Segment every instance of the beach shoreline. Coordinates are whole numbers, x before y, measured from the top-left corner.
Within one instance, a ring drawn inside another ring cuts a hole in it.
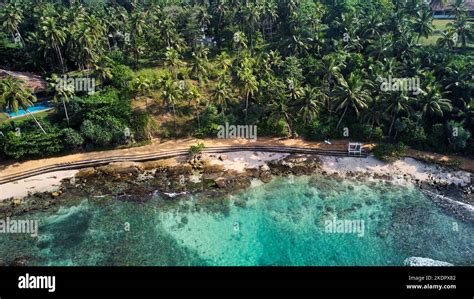
[[[366,158],[338,157],[314,155],[320,162],[321,170],[323,174],[345,177],[363,176],[369,179],[384,179],[389,180],[394,184],[406,184],[411,182],[419,184],[454,185],[458,187],[470,186],[472,173],[461,170],[450,170],[437,165],[428,164],[409,157],[403,158],[391,163],[383,162],[370,155]],[[267,167],[270,161],[281,161],[293,154],[287,153],[273,153],[250,151],[243,151],[220,154],[202,154],[200,158],[207,164],[222,168],[225,172],[244,173],[251,170],[257,170]],[[0,201],[8,199],[20,199],[37,192],[55,192],[61,189],[61,182],[75,177],[75,175],[83,170],[65,170],[43,174],[0,185]],[[145,162],[152,166],[154,162],[173,166],[183,165],[188,162],[185,156],[167,159]],[[140,165],[144,163],[133,163],[130,165]]]

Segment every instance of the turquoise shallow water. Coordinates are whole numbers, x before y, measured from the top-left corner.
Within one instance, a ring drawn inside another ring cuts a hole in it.
[[[35,238],[28,235],[0,234],[0,255],[7,263],[18,256],[28,256],[31,264],[38,265],[282,265],[401,265],[407,257],[416,256],[449,262],[458,265],[474,265],[474,226],[447,215],[414,187],[389,186],[384,183],[339,182],[332,179],[320,177],[299,177],[293,182],[285,178],[278,178],[267,184],[251,188],[239,194],[223,199],[211,199],[200,196],[189,196],[177,202],[163,199],[159,197],[144,203],[118,201],[111,198],[87,199],[47,211],[29,214],[20,217],[26,219],[39,219],[39,236]],[[339,220],[363,221],[364,227],[363,235],[355,233],[331,233],[326,230],[326,221]]]

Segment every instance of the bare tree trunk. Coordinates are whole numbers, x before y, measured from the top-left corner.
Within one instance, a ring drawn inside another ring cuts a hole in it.
[[[247,125],[248,110],[249,95],[247,92],[246,96],[246,100],[245,113],[245,122]]]
[[[24,110],[34,119],[34,120],[38,126],[42,131],[45,135],[46,133],[46,132],[39,122],[31,112],[27,109]]]
[[[65,73],[64,61],[63,60],[61,52],[58,46],[56,45],[55,44],[55,48],[59,59],[61,64],[63,74],[64,73]]]
[[[63,96],[62,100],[65,111],[65,115],[67,120],[68,126],[70,123],[68,113],[67,106],[66,108],[66,103],[64,98]]]
[[[174,122],[174,128],[175,134],[176,136],[177,127],[176,120],[176,116],[175,105],[174,102],[172,106],[173,110]]]
[[[394,122],[396,118],[396,114],[395,114],[392,120],[389,130],[388,134],[389,138],[391,136],[391,132],[394,124]]]
[[[338,129],[347,111],[348,107],[348,104],[345,108],[343,113],[337,125],[336,130]]]

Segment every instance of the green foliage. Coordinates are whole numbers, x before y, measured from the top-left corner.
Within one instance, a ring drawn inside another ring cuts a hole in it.
[[[402,118],[398,129],[399,135],[399,140],[405,144],[409,145],[417,149],[421,150],[426,149],[427,137],[426,133],[423,127],[418,123],[408,118]]]
[[[222,119],[222,115],[218,113],[217,108],[213,105],[209,105],[202,113],[200,116],[200,122],[201,128],[196,131],[196,137],[215,137],[217,136],[219,124],[224,124],[225,120]]]
[[[90,96],[70,98],[67,104],[70,120],[66,123],[63,105],[57,105],[57,115],[50,120],[41,120],[46,132],[63,131],[66,148],[81,147],[80,135],[88,146],[113,146],[127,142],[122,131],[129,126],[136,140],[147,140],[154,127],[152,120],[143,113],[132,112],[130,98],[142,95],[161,97],[165,107],[160,107],[156,98],[146,111],[162,118],[163,114],[172,113],[174,128],[170,129],[169,121],[160,122],[162,138],[187,133],[199,136],[215,136],[217,126],[230,119],[234,123],[258,124],[261,135],[287,136],[299,133],[309,139],[341,138],[342,127],[350,127],[350,138],[365,141],[393,140],[421,149],[472,154],[472,132],[474,128],[472,105],[474,86],[472,79],[472,30],[460,1],[455,2],[455,20],[447,25],[438,46],[423,46],[418,43],[419,38],[434,38],[430,8],[419,1],[357,0],[335,1],[250,1],[236,0],[231,3],[183,1],[75,1],[74,6],[58,0],[54,4],[24,0],[0,6],[0,64],[2,68],[45,74],[71,72],[81,73],[85,70],[101,82],[102,91]],[[382,92],[379,80],[388,76],[420,79],[423,92],[418,95],[404,92]],[[10,82],[8,89],[0,99],[1,109],[8,107],[15,109],[35,100],[28,91],[22,89],[20,82]],[[28,122],[27,132],[38,132],[37,123]],[[181,79],[196,88],[180,88]],[[457,137],[450,134],[453,127],[460,127]],[[194,128],[176,128],[178,122]],[[22,38],[13,42],[18,33]],[[170,73],[165,79],[162,72]]]
[[[112,67],[111,72],[112,76],[111,83],[112,86],[118,89],[125,88],[133,77],[133,72],[128,66],[120,64],[117,64]]]
[[[372,137],[371,139],[376,142],[379,142],[383,140],[384,136],[382,128],[378,127],[375,127],[373,131]]]
[[[394,144],[384,143],[380,143],[374,147],[373,152],[374,156],[381,160],[391,162],[396,160],[404,156],[406,152],[406,146],[402,143]]]
[[[33,157],[38,158],[50,156],[58,153],[63,150],[62,138],[62,132],[56,132],[44,134],[42,133],[22,133],[18,135],[13,132],[9,132],[3,142],[3,152],[6,157],[14,158],[17,159],[27,157]]]
[[[452,151],[456,152],[462,150],[467,147],[467,142],[470,138],[471,137],[471,133],[465,129],[464,128],[461,123],[453,121],[449,121],[451,122],[448,122],[448,132],[452,133],[449,139],[450,142],[449,147]]]
[[[323,123],[322,123],[318,120],[313,120],[306,129],[304,133],[304,136],[310,140],[324,140],[332,136],[335,130],[334,126]]]
[[[429,145],[430,149],[437,149],[435,150],[443,153],[446,152],[447,148],[446,144],[448,139],[447,129],[446,131],[445,125],[441,124],[436,124],[432,126],[429,137],[427,141],[428,146]]]
[[[80,131],[82,135],[86,140],[96,146],[103,147],[113,145],[123,144],[125,141],[125,137],[124,132],[119,123],[115,123],[113,122],[104,124],[95,122],[90,120],[87,120],[82,123]]]
[[[63,138],[64,146],[69,149],[74,149],[81,148],[84,143],[84,139],[81,134],[73,129],[69,128],[67,128],[63,130]]]
[[[138,141],[142,141],[149,140],[151,135],[154,130],[149,116],[146,112],[138,111],[133,113],[131,121],[131,128],[134,133],[135,131],[134,138]]]
[[[372,135],[373,135],[371,126],[369,125],[365,125],[357,124],[350,127],[349,128],[349,132],[350,138],[351,140],[362,141],[369,141]]]
[[[192,156],[196,155],[202,152],[205,148],[205,147],[204,143],[200,142],[198,142],[197,145],[194,145],[190,146],[189,150],[189,154]]]

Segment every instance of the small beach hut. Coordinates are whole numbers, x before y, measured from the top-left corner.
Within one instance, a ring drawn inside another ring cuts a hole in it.
[[[351,155],[362,155],[362,143],[353,142],[349,142],[348,147],[348,154]]]

